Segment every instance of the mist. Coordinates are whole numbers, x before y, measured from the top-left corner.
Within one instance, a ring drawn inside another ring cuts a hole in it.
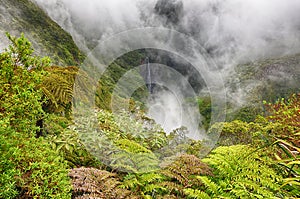
[[[178,20],[174,23],[167,23],[165,17],[156,12],[155,7],[158,0],[112,0],[108,1],[86,0],[53,0],[49,1],[35,0],[53,19],[65,29],[72,34],[78,44],[83,47],[87,42],[96,41],[104,37],[134,28],[140,28],[149,26],[154,27],[158,27],[162,26],[172,28],[191,36],[220,59],[221,56],[225,63],[236,61],[254,60],[260,58],[285,54],[291,54],[299,51],[300,43],[300,15],[299,11],[300,7],[300,2],[297,0],[289,0],[285,1],[277,0],[189,0],[182,1],[176,0],[169,0],[169,5],[183,4],[180,11],[176,10],[174,15],[178,14]]]
[[[50,17],[72,35],[75,41],[82,51],[87,53],[95,47],[100,40],[104,40],[111,36],[131,29],[147,27],[166,27],[184,33],[199,43],[212,57],[224,79],[234,78],[236,65],[262,59],[296,54],[300,52],[300,0],[294,0],[213,0],[171,0],[167,1],[159,0],[57,0],[46,1],[41,0],[33,0],[48,13]],[[169,95],[163,94],[160,98],[157,94],[149,114],[158,120],[166,120],[165,112],[158,116],[156,109],[166,103],[165,99],[170,99],[168,104],[172,104],[169,109],[177,110],[175,101]],[[257,82],[250,82],[247,89],[239,88],[234,92],[228,94],[229,99],[240,106],[245,103],[248,90],[256,86]],[[170,112],[169,117],[174,117],[172,121],[177,121],[178,114]],[[173,128],[168,125],[166,129],[169,131]],[[158,107],[157,102],[161,102]]]

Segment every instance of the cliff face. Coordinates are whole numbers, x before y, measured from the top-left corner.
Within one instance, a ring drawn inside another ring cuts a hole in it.
[[[41,9],[35,4],[29,0],[0,0],[0,49],[4,48],[8,45],[8,41],[5,35],[5,32],[9,32],[14,36],[19,36],[22,32],[31,41],[36,52],[40,56],[50,56],[54,64],[73,65],[79,65],[83,61],[84,57],[74,42],[70,34],[65,31],[56,23]]]

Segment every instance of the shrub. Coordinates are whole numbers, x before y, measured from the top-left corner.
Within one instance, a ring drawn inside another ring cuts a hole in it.
[[[8,152],[10,151],[12,146],[11,141],[11,139],[9,143],[3,134],[10,134],[12,131],[12,129],[8,127],[9,123],[9,121],[0,120],[0,153],[0,185],[0,198],[15,198],[19,193],[17,189],[17,181],[16,177],[20,177],[21,176],[21,172],[15,167],[15,163],[14,162],[11,158],[11,153],[13,153],[13,151]]]
[[[1,175],[1,187],[0,196],[6,198],[14,198],[14,196],[37,198],[70,198],[70,193],[71,187],[69,179],[67,175],[68,172],[66,162],[60,157],[58,153],[51,149],[51,146],[42,138],[38,138],[27,136],[16,132],[9,127],[4,128],[0,128],[0,135],[1,151],[0,155]]]
[[[29,130],[36,128],[36,122],[43,117],[44,113],[41,103],[42,99],[42,94],[41,90],[37,89],[37,86],[41,80],[42,74],[42,66],[49,64],[49,58],[40,58],[32,56],[33,51],[30,43],[23,35],[19,38],[12,37],[8,33],[8,38],[11,40],[12,44],[8,49],[0,54],[0,119],[8,118],[10,125],[17,131],[27,132]]]
[[[59,134],[55,135],[48,135],[46,138],[52,147],[52,149],[57,151],[67,162],[70,167],[91,166],[97,167],[102,166],[100,162],[93,156],[88,152],[80,140],[77,133],[74,131],[69,127],[62,130]]]

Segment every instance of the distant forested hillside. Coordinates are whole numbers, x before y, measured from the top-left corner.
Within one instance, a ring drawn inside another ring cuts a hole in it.
[[[18,36],[23,32],[28,39],[29,37],[37,53],[41,56],[51,56],[53,64],[79,65],[83,61],[84,57],[74,42],[70,34],[65,31],[56,23],[40,8],[30,0],[1,0],[0,5],[0,47],[4,47],[9,43],[5,36],[5,32],[9,32],[13,35]]]

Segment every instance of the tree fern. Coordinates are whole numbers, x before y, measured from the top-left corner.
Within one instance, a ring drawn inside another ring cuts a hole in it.
[[[151,151],[137,143],[133,141],[126,139],[123,139],[115,141],[115,144],[121,148],[122,149],[130,153],[151,153]]]
[[[153,196],[157,196],[167,190],[166,187],[163,186],[159,184],[158,183],[162,181],[164,178],[161,174],[152,172],[151,173],[133,174],[127,174],[124,178],[121,186],[119,187],[129,189],[134,193],[137,195],[146,196],[151,196],[151,199]]]
[[[76,198],[109,198],[113,199],[118,198],[124,198],[131,193],[130,191],[117,187],[121,184],[116,174],[104,170],[100,170],[93,168],[85,168],[76,168],[71,170],[69,175],[72,179],[73,191],[73,196]]]
[[[75,67],[63,67],[53,66],[51,67],[47,67],[46,66],[45,71],[47,71],[47,75],[43,76],[42,82],[41,83],[39,87],[41,88],[47,100],[47,103],[43,105],[47,111],[50,112],[69,113],[70,111],[72,100],[73,94],[73,90],[74,78],[76,73],[72,70],[75,70]]]
[[[211,199],[211,197],[207,194],[204,192],[197,190],[189,188],[185,189],[184,190],[184,194],[188,197],[186,198],[201,199]]]
[[[183,197],[184,195],[184,190],[187,188],[193,188],[202,186],[202,182],[198,179],[197,180],[197,176],[202,175],[212,175],[211,170],[206,163],[203,163],[200,159],[193,155],[190,155],[184,154],[176,158],[176,160],[169,165],[164,168],[160,171],[163,175],[167,177],[167,178],[164,182],[159,183],[167,188],[168,188],[169,193],[172,194],[178,195]]]
[[[218,147],[206,158],[202,160],[214,168],[215,178],[202,177],[198,177],[207,188],[205,192],[213,197],[249,198],[275,198],[275,196],[281,192],[280,187],[281,178],[268,166],[265,159],[259,156],[259,154],[249,147],[244,145],[236,145],[228,147]]]
[[[111,166],[115,169],[128,171],[126,172],[143,173],[144,173],[156,170],[158,169],[158,160],[156,156],[149,150],[137,143],[133,141],[126,139],[123,139],[115,141],[116,146],[120,149],[112,156],[112,159]]]
[[[198,158],[196,156],[192,155],[182,154],[184,155],[179,156],[173,163],[169,165],[161,171],[161,173],[172,179],[176,180],[177,182],[185,187],[189,187],[195,185],[200,182],[194,177],[197,175],[210,175],[212,174],[210,168]]]
[[[74,93],[75,92],[77,100],[86,101],[87,94],[91,92],[93,81],[89,78],[87,74],[77,68],[79,67],[71,66],[64,67],[58,66],[52,66],[50,67],[45,67],[45,70],[48,74],[44,76],[40,85],[40,88],[43,90],[44,94],[48,100],[48,104],[46,104],[48,111],[57,112],[70,111],[73,101]]]
[[[57,108],[59,104],[66,104],[70,102],[71,102],[72,96],[72,89],[73,87],[72,82],[68,82],[65,78],[57,74],[52,74],[43,78],[43,84],[42,88],[47,98],[48,98]]]

